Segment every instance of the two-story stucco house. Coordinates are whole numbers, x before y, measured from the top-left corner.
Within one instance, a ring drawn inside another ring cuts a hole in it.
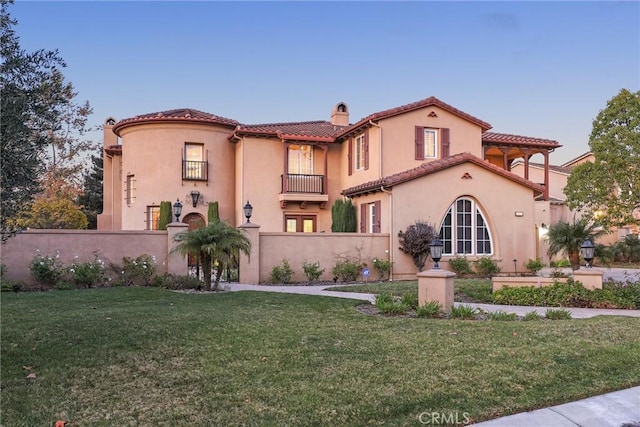
[[[155,229],[160,201],[182,200],[184,207],[182,219],[187,223],[195,218],[206,219],[208,202],[218,201],[221,218],[234,226],[244,222],[242,207],[249,200],[254,209],[253,221],[260,225],[260,232],[331,233],[331,207],[338,198],[349,197],[357,208],[360,233],[384,233],[388,235],[395,278],[415,276],[415,269],[410,258],[399,254],[397,233],[420,219],[439,227],[444,245],[444,261],[454,256],[491,256],[501,261],[504,271],[513,271],[513,260],[525,261],[539,255],[539,216],[549,208],[549,153],[560,146],[558,141],[490,132],[492,125],[433,97],[372,114],[350,125],[348,104],[338,103],[332,110],[330,120],[288,123],[242,124],[234,120],[190,109],[182,109],[142,115],[118,121],[109,118],[104,125],[104,211],[99,217],[99,230]],[[530,158],[535,155],[542,158],[541,175],[534,180],[529,178]],[[512,173],[511,166],[522,160],[523,174]],[[195,190],[201,195],[195,205],[191,194]]]

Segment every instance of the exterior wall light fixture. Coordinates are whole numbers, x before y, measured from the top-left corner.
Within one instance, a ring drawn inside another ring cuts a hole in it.
[[[248,223],[250,223],[250,219],[252,215],[253,208],[251,204],[247,201],[243,208],[244,214]]]
[[[193,207],[196,208],[200,197],[200,192],[197,190],[192,190],[190,193],[191,198]]]
[[[590,241],[592,240],[586,239],[582,244],[580,248],[581,255],[585,259],[586,263],[586,268],[591,268],[591,262],[594,258],[595,250],[595,245]]]
[[[440,269],[439,262],[442,256],[443,247],[443,243],[436,237],[431,242],[429,247],[430,251],[431,258],[432,258],[435,264],[433,268],[436,269]]]
[[[173,205],[173,212],[176,218],[176,222],[179,222],[179,218],[182,212],[182,205],[178,198],[177,200]]]

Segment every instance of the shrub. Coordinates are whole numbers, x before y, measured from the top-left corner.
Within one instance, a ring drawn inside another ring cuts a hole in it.
[[[552,320],[567,320],[572,318],[571,314],[568,310],[564,309],[547,309],[545,315],[546,318]]]
[[[270,282],[275,284],[276,283],[280,283],[285,284],[290,283],[292,278],[294,274],[287,259],[283,259],[281,265],[274,266],[271,272],[270,277]]]
[[[485,257],[480,258],[474,262],[475,268],[478,274],[483,277],[490,277],[500,272],[501,270],[497,264],[497,262],[490,257]]]
[[[161,201],[158,222],[158,230],[166,230],[168,224],[172,222],[172,206],[171,202],[167,201]]]
[[[517,315],[514,313],[508,313],[502,310],[498,310],[494,312],[488,312],[486,315],[488,320],[501,321],[514,321],[517,319]]]
[[[638,308],[637,302],[640,297],[640,283],[629,286],[608,285],[603,289],[587,290],[581,283],[569,278],[566,283],[556,282],[549,286],[537,288],[533,287],[526,287],[514,288],[504,287],[493,294],[494,303],[499,304],[531,306],[602,308]]]
[[[454,258],[449,261],[449,265],[453,272],[454,272],[461,277],[474,273],[469,262],[466,257],[461,257],[459,256]]]
[[[454,306],[455,305],[451,307],[451,317],[461,319],[474,319],[479,312],[473,307],[465,305]]]
[[[388,259],[373,258],[372,263],[379,275],[379,280],[383,280],[388,277],[388,275],[391,269],[392,262]]]
[[[381,313],[386,314],[405,314],[410,308],[410,306],[406,304],[401,300],[396,298],[391,294],[389,293],[377,294],[375,300],[375,305]]]
[[[57,251],[55,256],[41,256],[37,250],[38,254],[34,257],[30,265],[30,272],[34,279],[40,284],[49,287],[55,287],[62,278],[64,273],[64,269],[61,262],[59,260],[59,254]]]
[[[71,278],[76,287],[84,287],[89,288],[101,285],[105,283],[107,279],[104,263],[100,258],[98,252],[94,252],[94,260],[81,263],[79,263],[75,260],[69,268],[69,273],[71,274]]]
[[[534,259],[536,260],[529,259],[524,265],[525,268],[535,275],[546,265],[538,258]]]
[[[336,263],[332,270],[333,275],[338,279],[343,282],[351,282],[356,281],[360,273],[361,269],[365,264],[356,262],[348,259],[345,259]]]
[[[401,296],[401,302],[406,305],[410,308],[413,309],[417,309],[418,305],[418,294],[416,293],[406,293]]]
[[[24,286],[22,282],[16,281],[11,281],[5,280],[4,276],[6,271],[6,267],[4,264],[0,264],[0,292],[19,292],[24,290]]]
[[[156,277],[153,282],[155,286],[173,290],[181,290],[192,289],[200,291],[204,288],[204,283],[198,278],[193,276],[185,275],[164,274],[164,275]]]
[[[352,204],[351,199],[337,199],[332,207],[332,224],[331,228],[332,232],[356,232],[357,226],[357,219],[355,206]]]
[[[522,319],[524,321],[532,321],[541,320],[542,318],[536,311],[532,311],[525,314]]]
[[[614,295],[633,305],[633,308],[640,309],[640,281],[634,282],[629,280],[623,281],[618,281],[610,280],[603,283],[603,292],[610,292]]]
[[[318,280],[325,270],[324,268],[320,268],[319,262],[309,263],[305,260],[302,265],[303,271],[308,281],[309,282],[313,282]]]
[[[111,270],[117,273],[119,277],[113,284],[113,286],[149,286],[153,283],[151,280],[155,273],[156,267],[155,257],[144,254],[135,258],[123,257],[123,264],[121,267],[115,264],[110,264]]]
[[[437,301],[430,301],[416,308],[416,313],[417,317],[426,318],[431,318],[440,317],[442,310],[442,305]]]
[[[399,231],[398,235],[401,251],[411,256],[415,265],[419,272],[423,270],[426,259],[430,251],[430,242],[438,236],[433,225],[420,221],[416,221],[415,224],[411,225],[404,231]]]

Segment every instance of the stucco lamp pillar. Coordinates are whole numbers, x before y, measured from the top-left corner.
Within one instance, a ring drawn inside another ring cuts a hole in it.
[[[442,270],[439,266],[439,261],[441,257],[443,244],[436,237],[430,246],[430,252],[435,264],[432,269],[418,273],[418,303],[420,306],[432,301],[436,301],[441,304],[445,312],[449,312],[454,303],[454,283],[455,273],[446,270]]]
[[[248,200],[246,204],[243,208],[243,212],[247,222],[237,227],[245,232],[247,237],[251,243],[251,249],[249,257],[241,253],[239,263],[239,281],[244,284],[258,284],[260,280],[260,236],[259,234],[260,226],[250,222],[253,210],[251,205]]]
[[[188,231],[188,225],[180,222],[174,222],[167,225],[167,236],[168,242],[167,246],[168,250],[167,259],[167,273],[177,275],[188,275],[188,267],[186,257],[173,250],[180,242],[175,239],[176,235],[184,231]]]
[[[586,289],[602,289],[603,272],[598,270],[591,269],[591,263],[595,256],[595,245],[588,239],[583,242],[580,248],[581,255],[586,260],[586,266],[579,269],[573,272],[574,281],[580,281]]]

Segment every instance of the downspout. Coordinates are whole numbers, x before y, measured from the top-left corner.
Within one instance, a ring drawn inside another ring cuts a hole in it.
[[[380,188],[383,193],[389,194],[390,201],[389,204],[390,228],[389,239],[389,256],[390,266],[389,281],[393,281],[393,250],[392,248],[393,244],[394,226],[393,218],[394,220],[393,213],[394,209],[393,208],[393,196],[392,191],[386,190],[382,184]]]
[[[236,140],[241,143],[241,159],[242,157],[241,166],[241,196],[239,200],[239,206],[243,206],[242,201],[246,195],[245,194],[245,169],[244,164],[245,164],[244,160],[245,156],[245,143],[244,138],[237,135],[235,130],[231,138]],[[236,206],[234,206],[234,214],[237,215]],[[238,204],[238,198],[236,194],[235,199]],[[239,224],[243,223],[241,216]],[[234,161],[237,162],[235,155],[234,156]]]
[[[382,149],[382,127],[370,120],[368,121],[369,125],[377,127],[379,131],[378,134],[378,143],[379,163],[378,161],[379,167],[379,178],[382,178],[382,170],[383,172],[382,164],[383,160]]]

